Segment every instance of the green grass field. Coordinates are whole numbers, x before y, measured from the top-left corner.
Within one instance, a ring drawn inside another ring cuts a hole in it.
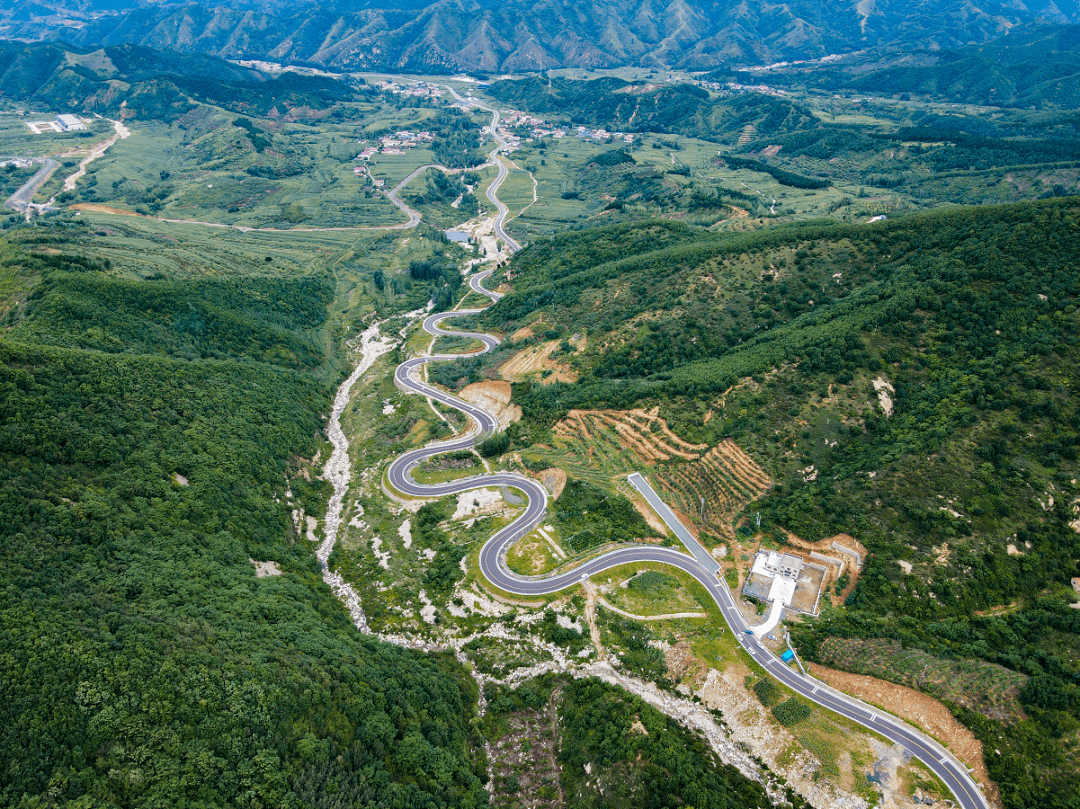
[[[99,202],[162,217],[234,224],[246,227],[328,227],[395,224],[404,220],[403,215],[363,177],[353,176],[352,160],[333,157],[333,148],[347,135],[333,130],[312,134],[300,125],[284,125],[274,138],[282,144],[281,177],[252,176],[247,170],[255,170],[264,161],[246,148],[235,127],[223,125],[200,136],[175,124],[132,122],[132,136],[118,143],[93,166],[79,187],[77,201]]]
[[[126,122],[132,136],[115,144],[106,155],[93,162],[73,193],[63,195],[61,202],[90,203],[166,218],[266,228],[383,226],[402,223],[405,217],[384,194],[419,166],[439,162],[430,148],[417,148],[400,155],[375,155],[370,162],[371,177],[385,180],[385,189],[377,189],[366,175],[352,172],[360,150],[376,143],[375,134],[398,129],[423,130],[437,109],[397,108],[379,101],[364,101],[345,105],[346,114],[314,125],[263,118],[237,127],[240,115],[204,104],[173,123],[133,119]],[[51,120],[55,112],[20,116],[12,110],[0,114],[0,155],[48,155],[96,143],[112,132],[110,123],[96,120],[87,132],[32,135],[23,120]],[[56,176],[56,188],[42,188],[42,198],[56,191],[66,170]],[[251,140],[251,132],[257,133],[261,143]]]
[[[682,571],[664,566],[624,565],[607,572],[597,579],[613,586],[605,594],[606,600],[614,606],[631,613],[646,616],[680,613],[705,613],[708,621],[718,620],[719,616],[714,603],[702,586],[692,577]],[[703,619],[686,619],[700,624]]]
[[[537,575],[551,572],[562,564],[563,558],[555,554],[550,545],[540,533],[534,530],[511,546],[507,553],[507,564],[510,570],[518,574],[531,575]]]
[[[529,173],[522,170],[512,169],[498,190],[498,197],[510,210],[510,216],[514,217],[523,209],[534,202],[533,182]]]
[[[103,119],[92,120],[86,130],[75,132],[47,132],[36,135],[26,126],[26,122],[37,121],[51,121],[59,114],[70,110],[47,111],[17,108],[9,102],[0,102],[0,156],[36,156],[53,155],[99,142],[112,133],[112,124]]]

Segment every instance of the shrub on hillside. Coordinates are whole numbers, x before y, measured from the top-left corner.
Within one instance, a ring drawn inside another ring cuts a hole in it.
[[[786,701],[775,706],[772,710],[774,716],[783,726],[792,726],[804,720],[810,716],[812,709],[807,704],[793,697]]]
[[[780,699],[782,695],[780,690],[776,683],[769,679],[762,679],[753,685],[753,689],[759,700],[767,708],[774,706]]]
[[[491,436],[479,444],[477,448],[481,455],[486,458],[490,458],[500,456],[509,450],[510,446],[510,438],[504,431]]]

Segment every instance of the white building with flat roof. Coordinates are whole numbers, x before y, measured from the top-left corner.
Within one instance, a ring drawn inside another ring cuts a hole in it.
[[[752,576],[759,576],[766,581],[771,582],[766,600],[789,606],[796,590],[803,561],[800,557],[790,554],[764,550],[757,553],[751,572]]]
[[[757,555],[752,569],[753,573],[763,575],[769,578],[781,577],[794,581],[798,579],[799,573],[802,567],[803,561],[800,557],[788,553],[781,554],[774,551],[760,551]]]
[[[71,114],[61,114],[56,116],[56,121],[60,126],[63,131],[73,131],[84,130],[87,128],[83,121],[75,115]]]
[[[804,560],[795,554],[761,550],[756,556],[750,573],[743,586],[743,594],[760,602],[772,602],[773,612],[770,616],[771,623],[762,626],[771,630],[779,616],[777,610],[781,606],[803,614],[818,615],[818,603],[827,571],[824,566]]]

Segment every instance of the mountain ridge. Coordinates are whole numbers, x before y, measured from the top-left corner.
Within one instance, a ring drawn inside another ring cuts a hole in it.
[[[494,3],[459,0],[309,4],[233,2],[216,5],[148,3],[134,9],[90,14],[79,4],[22,2],[0,15],[0,36],[19,39],[68,38],[76,44],[132,44],[210,54],[229,59],[259,58],[345,71],[366,70],[443,73],[461,70],[503,72],[573,67],[604,68],[632,65],[704,70],[724,65],[754,65],[821,58],[828,55],[882,47],[945,49],[993,40],[1019,25],[1036,22],[1059,24],[1080,22],[1080,3],[1037,0],[1028,3],[964,2],[957,0],[920,0],[914,4],[869,0],[854,5],[836,0],[776,3],[765,0],[600,0],[585,10],[568,0]],[[64,8],[74,8],[65,22]]]
[[[70,108],[85,112],[125,117],[136,116],[173,120],[192,109],[196,99],[219,104],[240,113],[264,113],[279,105],[281,110],[311,106],[327,108],[355,93],[350,84],[329,78],[286,72],[277,77],[206,55],[157,51],[136,45],[108,46],[96,49],[55,43],[0,44],[0,98]]]

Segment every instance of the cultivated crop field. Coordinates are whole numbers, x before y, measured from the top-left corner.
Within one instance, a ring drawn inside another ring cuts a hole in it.
[[[703,444],[692,444],[678,438],[655,408],[651,410],[573,410],[553,428],[553,448],[532,448],[523,454],[565,469],[576,477],[609,486],[612,479],[636,470],[647,470],[671,505],[686,514],[693,514],[707,530],[726,539],[733,539],[732,518],[739,510],[765,492],[771,483],[766,472],[733,442],[727,439],[713,447]],[[702,517],[702,497],[706,505]]]

